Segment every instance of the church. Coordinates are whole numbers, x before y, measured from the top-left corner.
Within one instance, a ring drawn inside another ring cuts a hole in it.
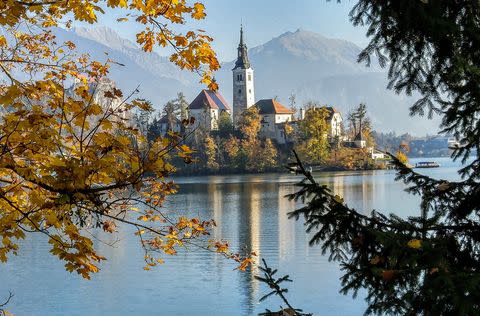
[[[238,54],[235,66],[232,70],[233,78],[233,119],[234,123],[238,122],[241,113],[252,106],[257,107],[262,118],[261,125],[260,136],[264,138],[270,138],[280,144],[285,144],[287,140],[285,133],[285,124],[294,120],[294,112],[274,99],[265,99],[255,102],[254,77],[254,71],[248,57],[248,52],[246,44],[244,42],[243,27],[240,28],[240,41],[237,49]]]
[[[281,145],[289,142],[286,132],[286,125],[290,123],[295,127],[298,123],[295,119],[293,110],[283,105],[275,99],[263,99],[256,102],[255,99],[254,76],[254,71],[248,57],[248,50],[244,40],[243,26],[240,29],[240,39],[237,51],[237,58],[232,72],[233,86],[233,94],[232,107],[230,107],[223,97],[218,91],[202,90],[199,94],[189,106],[189,111],[191,115],[195,117],[198,125],[202,126],[205,130],[210,131],[218,129],[218,119],[222,112],[228,113],[232,119],[232,122],[236,125],[243,111],[252,107],[257,107],[262,118],[261,122],[260,137],[265,138],[269,138]],[[332,134],[338,137],[341,132],[340,127],[342,121],[341,116],[336,110],[332,110],[332,114],[329,118],[332,129]],[[300,120],[303,119],[301,114]]]

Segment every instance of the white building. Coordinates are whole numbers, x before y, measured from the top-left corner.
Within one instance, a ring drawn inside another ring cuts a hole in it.
[[[340,139],[342,137],[343,133],[343,128],[342,124],[343,120],[341,115],[339,111],[333,107],[325,107],[329,114],[327,118],[327,121],[329,125],[329,134],[328,136],[332,139],[338,138]]]
[[[306,110],[302,108],[300,110],[300,120],[305,119],[306,112],[311,109],[321,110],[324,109],[328,112],[326,119],[327,123],[329,127],[329,131],[327,136],[331,142],[332,141],[337,138],[341,141],[343,137],[343,119],[340,112],[336,108],[328,106],[321,107],[313,107]]]
[[[182,130],[182,123],[180,120],[173,116],[169,118],[169,116],[167,115],[163,115],[158,122],[158,131],[161,136],[165,135],[169,132],[180,133]]]
[[[240,29],[240,42],[238,48],[238,55],[235,66],[232,70],[233,76],[233,114],[234,122],[236,123],[242,112],[255,104],[254,90],[254,72],[248,59],[247,47],[244,43],[243,38],[243,28]]]
[[[223,112],[227,112],[230,117],[232,113],[228,104],[221,94],[217,91],[207,90],[202,90],[194,100],[190,104],[188,108],[190,117],[195,117],[195,126],[200,126],[207,131],[218,130],[218,119]]]
[[[263,138],[269,138],[275,141],[280,144],[286,144],[285,124],[294,120],[293,116],[294,112],[277,101],[273,99],[265,99],[257,102],[254,106],[258,108],[259,113],[262,117],[261,124],[260,136]]]

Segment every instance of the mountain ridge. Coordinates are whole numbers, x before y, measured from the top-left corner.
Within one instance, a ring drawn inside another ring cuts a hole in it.
[[[249,49],[249,57],[255,72],[255,92],[257,100],[276,97],[285,105],[289,105],[288,98],[293,92],[298,102],[297,107],[309,100],[317,100],[323,104],[335,105],[346,116],[347,111],[362,102],[366,103],[375,128],[379,130],[425,134],[438,129],[438,120],[413,119],[409,118],[409,106],[414,103],[415,98],[396,94],[386,88],[388,82],[386,72],[375,65],[369,68],[356,62],[361,48],[351,42],[340,39],[329,38],[317,33],[301,29],[283,33],[262,44]],[[112,71],[112,77],[122,89],[135,87],[134,81],[140,84],[141,96],[151,100],[159,108],[169,99],[173,98],[180,91],[184,92],[188,99],[193,99],[200,89],[205,88],[198,83],[199,76],[179,69],[165,57],[155,53],[145,53],[134,43],[121,37],[113,29],[103,28],[75,28],[69,31],[63,30],[62,37],[72,36],[81,40],[80,50],[93,52],[92,57],[105,57],[102,50],[107,50],[111,58],[125,64],[125,68]],[[216,78],[220,85],[220,90],[227,100],[232,100],[232,78],[231,71],[235,61],[221,63],[221,69],[216,73]],[[416,122],[412,128],[412,122],[404,123],[408,119]],[[248,33],[246,39],[248,44]]]

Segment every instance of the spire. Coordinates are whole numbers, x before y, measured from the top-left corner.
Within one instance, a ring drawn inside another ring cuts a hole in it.
[[[244,45],[243,38],[243,24],[241,24],[240,33],[240,41],[239,46],[243,46]]]
[[[235,64],[235,68],[233,69],[240,68],[245,69],[250,68],[250,63],[248,59],[247,47],[244,42],[243,35],[243,25],[241,25],[240,32],[240,41],[238,47],[238,56]]]

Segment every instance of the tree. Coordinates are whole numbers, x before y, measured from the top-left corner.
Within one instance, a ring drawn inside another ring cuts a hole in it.
[[[230,136],[225,142],[223,147],[227,158],[227,162],[228,166],[235,169],[239,167],[240,142],[236,137],[232,136]]]
[[[347,115],[347,120],[349,125],[350,137],[351,138],[353,139],[358,133],[357,122],[355,111],[351,110],[350,110]]]
[[[164,106],[163,111],[163,115],[166,119],[167,125],[167,130],[170,131],[175,131],[175,126],[180,119],[181,115],[181,109],[178,108],[176,103],[173,101],[168,101]]]
[[[291,110],[292,110],[294,114],[293,115],[297,114],[296,97],[296,95],[292,92],[289,98],[289,106]]]
[[[276,167],[277,163],[277,150],[272,141],[269,138],[265,140],[264,145],[262,149],[261,156],[259,157],[260,161],[260,164],[259,169],[262,171],[266,169],[270,169]]]
[[[152,104],[148,101],[144,101],[146,102],[146,107],[138,109],[134,115],[133,118],[134,124],[140,131],[143,135],[147,134],[151,127],[152,122],[152,114],[154,111],[153,107],[152,109]]]
[[[178,119],[182,121],[188,119],[189,119],[189,110],[188,108],[189,104],[187,101],[183,92],[178,92],[177,95],[177,97],[174,102],[175,102],[176,108],[179,109],[180,114],[178,118]]]
[[[125,95],[115,87],[103,92],[102,99],[115,100],[115,106],[104,107],[94,96],[102,80],[107,77],[109,66],[120,65],[109,58],[104,62],[94,61],[77,51],[73,42],[58,43],[51,29],[67,18],[94,24],[105,7],[122,9],[136,17],[135,22],[142,29],[137,35],[137,41],[147,53],[156,45],[175,47],[170,60],[181,68],[199,73],[201,81],[212,89],[216,88],[211,73],[220,67],[210,44],[211,38],[202,32],[190,31],[184,34],[174,31],[171,24],[184,24],[186,18],[201,19],[205,17],[204,6],[200,3],[191,4],[186,1],[154,1],[146,5],[141,1],[126,1],[10,0],[0,2],[0,70],[4,80],[0,84],[0,104],[3,114],[0,119],[0,235],[2,242],[0,249],[0,261],[4,262],[19,249],[18,239],[35,236],[31,232],[47,235],[51,253],[64,261],[67,270],[77,272],[86,278],[99,270],[98,263],[106,258],[96,251],[88,231],[98,228],[113,233],[121,223],[133,226],[145,253],[146,270],[162,261],[161,254],[172,255],[183,245],[208,233],[214,222],[164,214],[161,207],[166,197],[176,192],[176,185],[166,178],[176,169],[169,162],[173,154],[188,162],[191,151],[180,138],[158,139],[149,143],[144,135],[124,118],[124,114],[137,110],[150,111],[149,103],[136,97],[137,89]],[[236,260],[240,257],[230,255],[225,244],[219,241],[201,245],[205,249],[219,252]],[[77,82],[72,89],[68,85],[72,82]]]
[[[329,127],[327,123],[328,111],[324,108],[319,108],[313,107],[306,110],[305,119],[300,122],[299,128],[301,133],[300,142],[297,147],[298,150],[307,161],[312,164],[321,164],[325,162],[328,156],[328,150],[329,146],[328,141],[328,135]]]
[[[435,179],[418,173],[407,167],[392,155],[392,160],[399,170],[396,178],[408,184],[407,191],[421,198],[418,216],[406,218],[350,208],[326,187],[319,184],[298,160],[291,168],[304,175],[299,191],[291,195],[292,199],[303,201],[307,203],[290,215],[305,218],[307,229],[312,234],[310,244],[321,244],[322,249],[330,254],[330,259],[339,261],[342,267],[342,293],[357,293],[361,287],[366,289],[368,306],[366,314],[434,315],[477,315],[480,311],[480,262],[479,258],[480,226],[478,219],[480,192],[480,89],[480,53],[479,23],[480,7],[479,1],[385,1],[359,0],[350,14],[355,25],[367,25],[371,41],[359,56],[360,61],[370,62],[371,55],[375,53],[383,67],[389,61],[389,87],[400,93],[420,92],[421,97],[411,108],[412,115],[437,112],[442,116],[442,134],[453,134],[462,140],[464,145],[454,150],[453,158],[467,162],[470,153],[476,154],[459,172],[463,179],[457,182]]]
[[[225,111],[222,111],[219,116],[218,121],[218,133],[220,137],[225,138],[232,134],[234,130],[234,127],[229,113]]]
[[[206,167],[211,170],[217,170],[219,166],[216,160],[217,152],[217,146],[214,140],[211,136],[207,136],[205,139],[204,143],[204,147],[206,159]]]
[[[241,166],[247,170],[251,171],[258,170],[258,153],[260,149],[260,145],[259,134],[261,126],[261,117],[258,108],[254,107],[251,107],[246,110],[242,112],[241,116],[238,123],[240,133],[242,137],[241,144],[241,149],[240,156],[244,156],[239,159]]]

